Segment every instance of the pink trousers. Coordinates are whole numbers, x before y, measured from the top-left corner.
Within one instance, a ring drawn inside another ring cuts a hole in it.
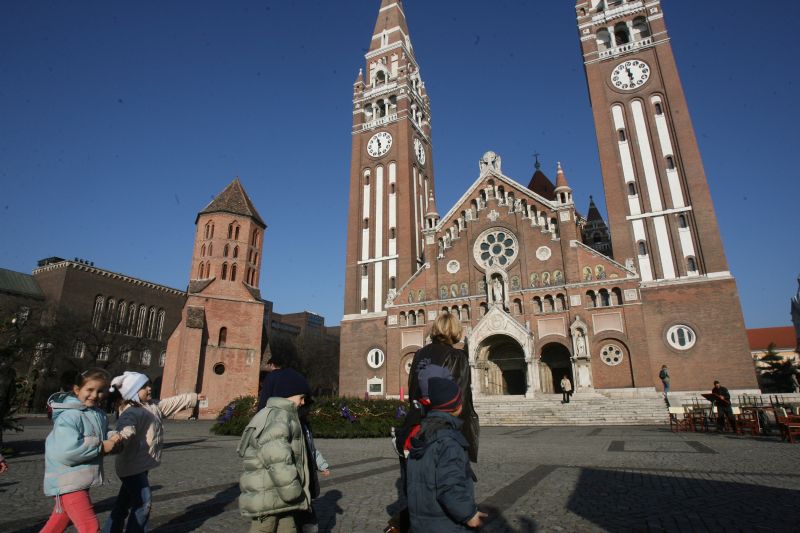
[[[101,530],[90,499],[88,490],[83,490],[61,495],[56,498],[56,505],[48,521],[43,528],[40,533],[62,533],[72,523],[79,533],[97,533]]]

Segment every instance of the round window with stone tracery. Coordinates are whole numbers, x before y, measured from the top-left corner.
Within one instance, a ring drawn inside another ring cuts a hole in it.
[[[616,366],[622,363],[624,356],[623,350],[618,346],[614,344],[607,344],[602,347],[600,354],[602,361],[609,366]]]
[[[509,231],[503,228],[493,228],[482,233],[475,242],[473,253],[476,261],[480,264],[486,267],[498,266],[504,268],[510,266],[516,258],[518,254],[519,247],[517,239],[515,235]]]

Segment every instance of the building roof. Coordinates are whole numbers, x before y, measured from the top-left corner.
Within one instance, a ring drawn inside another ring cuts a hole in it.
[[[542,172],[537,164],[536,170],[532,177],[528,186],[528,189],[551,201],[555,200],[555,186],[543,172]]]
[[[23,273],[0,268],[0,292],[25,296],[36,299],[44,299],[44,294],[33,276],[28,274]]]
[[[776,327],[748,329],[747,332],[751,351],[757,351],[766,350],[770,343],[774,343],[776,350],[795,350],[797,347],[797,338],[795,330],[793,326],[785,326],[783,327]]]
[[[595,221],[599,221],[604,222],[604,221],[596,205],[593,200],[592,196],[590,196],[590,201],[589,208],[587,216],[587,221],[591,222]]]
[[[215,198],[201,211],[198,214],[198,219],[201,214],[210,213],[222,212],[246,216],[251,218],[263,228],[266,228],[266,224],[258,213],[249,197],[243,187],[238,177],[237,177]]]
[[[374,51],[382,47],[379,39],[374,39],[374,36],[380,35],[385,31],[390,32],[389,37],[389,43],[399,42],[403,42],[405,37],[409,35],[409,32],[401,0],[382,0],[373,33],[373,38],[370,48],[370,52]],[[395,29],[400,29],[401,35],[393,35]]]

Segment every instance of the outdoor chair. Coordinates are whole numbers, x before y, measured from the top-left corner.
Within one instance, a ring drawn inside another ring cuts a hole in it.
[[[776,411],[776,419],[781,435],[782,440],[786,440],[790,443],[795,443],[795,437],[800,437],[800,416],[788,414],[787,413],[785,408],[778,408]]]
[[[741,413],[737,414],[736,413],[737,408],[734,408],[734,414],[736,421],[736,428],[737,434],[749,434],[755,436],[760,433],[760,425],[758,415],[758,408],[753,405],[748,406],[744,406],[739,409]]]
[[[693,423],[690,415],[686,411],[685,407],[669,407],[669,418],[670,428],[672,432],[685,431],[694,431]]]

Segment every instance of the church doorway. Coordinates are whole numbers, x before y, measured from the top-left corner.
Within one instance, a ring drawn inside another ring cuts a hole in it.
[[[483,340],[478,347],[478,366],[481,370],[481,392],[486,395],[523,395],[527,392],[526,365],[524,351],[518,342],[512,338],[505,335],[493,335]]]
[[[567,375],[575,390],[575,381],[572,372],[571,355],[568,349],[560,343],[551,343],[543,346],[540,365],[540,380],[542,392],[547,393],[560,393],[561,389],[560,382],[563,376]]]

